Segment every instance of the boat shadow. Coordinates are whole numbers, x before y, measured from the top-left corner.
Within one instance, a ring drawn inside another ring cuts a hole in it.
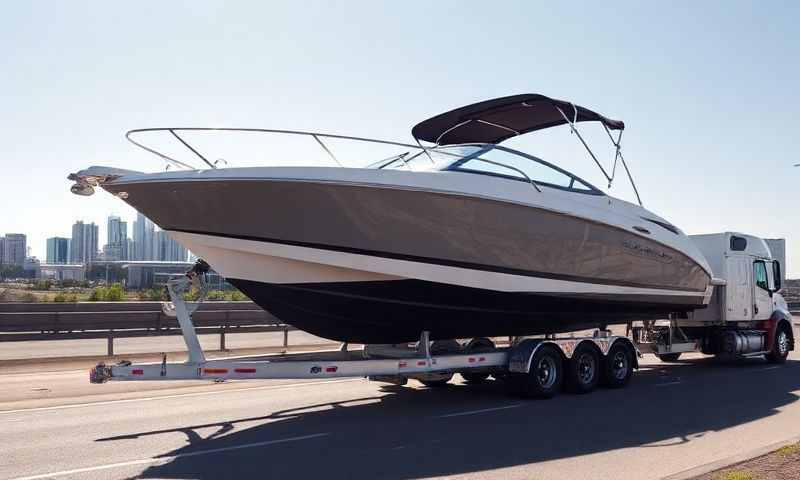
[[[187,436],[187,445],[163,455],[164,462],[147,467],[138,478],[366,478],[406,479],[477,472],[634,447],[660,447],[690,442],[710,432],[723,430],[774,415],[779,409],[797,401],[800,388],[800,360],[771,370],[760,360],[725,364],[706,359],[640,371],[626,390],[599,390],[588,395],[562,395],[550,401],[524,400],[503,396],[500,381],[471,386],[460,384],[441,389],[375,388],[376,394],[335,403],[324,403],[219,422],[98,439],[109,442],[182,432]]]

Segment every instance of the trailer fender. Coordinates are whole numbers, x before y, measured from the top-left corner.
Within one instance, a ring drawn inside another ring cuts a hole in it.
[[[563,339],[525,339],[512,349],[509,358],[509,372],[516,373],[529,373],[533,356],[542,345],[551,344],[555,346],[562,355],[565,360],[569,360],[580,345],[587,343],[597,350],[601,357],[605,356],[611,346],[616,340],[609,341],[608,339],[602,338],[597,340],[590,338],[567,338]],[[636,357],[635,350],[632,349],[633,356]]]
[[[543,339],[525,339],[512,348],[509,357],[508,371],[512,373],[529,373],[532,359],[533,356],[542,345],[548,343],[555,344],[555,342]]]

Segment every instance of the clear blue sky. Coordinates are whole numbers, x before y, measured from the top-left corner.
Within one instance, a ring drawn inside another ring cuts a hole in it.
[[[75,219],[100,222],[103,240],[106,215],[114,213],[131,218],[134,212],[105,193],[87,199],[70,195],[66,174],[96,163],[145,170],[161,169],[159,161],[127,144],[122,135],[127,129],[154,126],[241,126],[318,130],[409,141],[411,125],[430,115],[474,101],[516,93],[534,92],[574,101],[626,122],[625,152],[647,207],[693,234],[729,229],[788,239],[788,271],[800,277],[800,223],[798,201],[800,146],[796,117],[800,109],[797,88],[800,71],[800,2],[637,2],[577,4],[556,8],[545,2],[252,2],[8,2],[0,18],[0,157],[3,169],[0,232],[26,232],[34,254],[43,258],[47,236],[68,235]],[[529,136],[524,143],[531,152],[556,161],[601,184],[571,160],[588,161],[563,130],[551,138]],[[282,163],[294,161],[289,150],[281,150]]]

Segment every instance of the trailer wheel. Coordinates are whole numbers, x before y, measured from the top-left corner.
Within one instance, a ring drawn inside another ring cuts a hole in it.
[[[430,350],[431,355],[439,355],[451,353],[458,353],[462,350],[460,344],[454,340],[438,340],[431,343]],[[431,378],[419,379],[420,383],[430,388],[434,388],[446,386],[453,377],[452,373],[438,373],[430,375]]]
[[[529,373],[513,373],[508,378],[508,382],[511,393],[517,395],[530,398],[551,398],[556,395],[562,386],[563,378],[563,363],[561,353],[554,347],[550,345],[541,345],[534,354],[531,360]]]
[[[599,382],[601,375],[601,357],[597,349],[586,343],[584,343],[576,349],[567,365],[568,366],[567,377],[569,390],[575,393],[582,394],[590,392],[595,389]]]
[[[628,384],[633,374],[633,362],[634,364],[633,354],[628,346],[621,343],[615,343],[609,350],[603,362],[604,366],[604,385],[610,388],[622,388]]]
[[[495,349],[495,345],[489,338],[474,338],[464,348],[465,353],[473,353],[490,352]],[[472,371],[459,372],[463,379],[468,383],[475,384],[485,382],[490,375],[490,372]]]
[[[678,353],[672,353],[656,354],[657,358],[663,362],[673,362],[677,361],[680,357],[681,356],[681,352],[676,352]]]
[[[776,330],[772,349],[766,356],[767,360],[771,363],[781,364],[786,362],[789,353],[790,335],[789,330],[785,324],[781,324]]]

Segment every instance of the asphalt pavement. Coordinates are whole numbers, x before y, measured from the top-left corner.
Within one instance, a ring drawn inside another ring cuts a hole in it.
[[[267,381],[212,383],[176,382],[87,384],[86,371],[27,372],[0,376],[7,388],[0,396],[0,479],[76,478],[364,478],[411,479],[415,478],[658,479],[758,449],[800,435],[800,355],[794,351],[786,365],[774,366],[757,359],[724,364],[697,354],[669,365],[647,356],[628,388],[620,390],[601,389],[587,395],[562,394],[551,400],[525,400],[507,396],[500,381],[471,386],[458,382],[443,389],[428,389],[413,381],[407,387],[390,387],[360,379],[321,381]]]

